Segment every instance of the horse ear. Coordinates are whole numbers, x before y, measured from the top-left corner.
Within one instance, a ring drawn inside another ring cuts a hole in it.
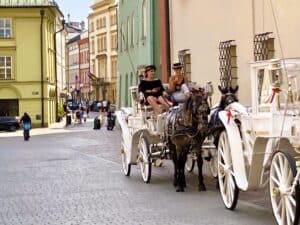
[[[222,89],[220,85],[218,85],[218,88],[221,93],[222,93]]]
[[[219,84],[218,87],[218,88],[221,93],[224,94],[226,93],[226,88],[223,89]]]
[[[234,93],[234,94],[238,91],[239,87],[238,85],[234,88],[230,88],[232,93]]]

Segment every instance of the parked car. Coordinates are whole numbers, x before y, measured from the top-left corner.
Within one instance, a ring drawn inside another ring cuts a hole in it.
[[[97,105],[99,101],[92,101],[94,102],[90,103],[90,111],[99,112],[99,109]]]
[[[79,109],[79,105],[75,102],[73,101],[69,101],[68,100],[67,105],[70,110],[78,110]]]
[[[20,128],[20,121],[18,117],[12,116],[0,116],[0,130],[15,131]]]

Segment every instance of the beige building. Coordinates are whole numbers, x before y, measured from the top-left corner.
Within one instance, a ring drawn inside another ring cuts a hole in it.
[[[90,57],[90,65],[91,73],[98,77],[92,82],[93,90],[93,94],[92,98],[98,100],[106,99],[112,102],[116,102],[116,92],[117,70],[117,5],[115,0],[98,0],[91,6],[92,12],[88,17],[89,29]]]
[[[180,60],[185,62],[185,69],[190,79],[204,85],[208,81],[212,81],[214,86],[214,92],[213,99],[215,103],[219,100],[220,95],[217,89],[218,84],[235,86],[236,82],[240,87],[239,92],[239,99],[243,104],[250,105],[250,77],[249,62],[256,60],[273,58],[292,57],[300,56],[300,33],[298,28],[300,27],[300,15],[298,11],[300,7],[300,1],[292,0],[273,0],[269,1],[263,0],[245,0],[241,1],[231,0],[222,1],[216,0],[191,0],[187,1],[169,1],[170,13],[171,53],[172,62]],[[283,54],[282,52],[279,43],[281,39]]]

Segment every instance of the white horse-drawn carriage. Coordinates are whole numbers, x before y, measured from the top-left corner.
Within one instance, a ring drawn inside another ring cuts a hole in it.
[[[130,176],[131,165],[140,165],[142,177],[144,182],[148,183],[151,178],[151,174],[152,162],[154,165],[157,160],[172,159],[171,152],[168,143],[170,142],[166,125],[169,116],[175,111],[180,111],[179,106],[174,107],[168,112],[156,115],[155,114],[151,106],[147,106],[140,103],[140,94],[137,86],[130,87],[130,92],[133,107],[125,107],[116,113],[118,121],[121,127],[122,133],[122,147],[121,151],[123,170],[126,176]],[[169,125],[169,132],[175,129],[176,124]],[[211,145],[207,142],[205,142],[205,148],[211,148]],[[205,107],[201,113],[208,115],[210,111],[205,111]],[[206,98],[202,98],[202,96],[198,95],[198,100],[201,99],[206,102]],[[200,110],[194,110],[201,114]],[[194,138],[189,136],[188,138],[191,140]],[[196,131],[194,135],[198,135]],[[208,110],[210,109],[207,103]],[[198,106],[201,105],[199,101]],[[175,134],[180,136],[182,134]],[[177,116],[174,120],[177,120]],[[202,179],[202,175],[199,179]]]
[[[118,121],[122,131],[122,147],[121,151],[123,170],[126,176],[129,176],[131,171],[131,165],[140,165],[142,177],[144,182],[148,183],[151,178],[151,167],[153,162],[158,159],[167,158],[168,152],[163,143],[163,138],[164,132],[163,123],[165,119],[165,114],[155,116],[152,107],[140,104],[140,97],[137,86],[132,86],[130,89],[130,94],[133,107],[125,107],[116,113]]]
[[[235,208],[238,200],[239,190],[246,191],[246,190],[255,189],[269,185],[270,197],[274,215],[279,225],[298,225],[299,221],[300,205],[300,192],[299,188],[300,170],[300,59],[286,59],[284,60],[275,60],[259,62],[251,64],[252,108],[247,111],[230,104],[224,110],[219,112],[219,116],[225,128],[219,137],[217,152],[218,170],[218,178],[222,199],[226,207],[231,210]]]

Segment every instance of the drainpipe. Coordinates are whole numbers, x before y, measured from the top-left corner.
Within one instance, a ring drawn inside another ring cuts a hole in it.
[[[55,69],[54,67],[55,75],[55,85],[56,101],[56,108],[55,112],[56,118],[56,122],[60,122],[58,120],[58,89],[57,85],[58,81],[57,70],[57,47],[56,34],[59,33],[64,30],[65,26],[65,21],[64,19],[60,22],[62,22],[62,28],[54,33],[54,54],[55,52],[54,59],[54,63]]]
[[[161,70],[161,76],[162,82],[167,83],[169,79],[170,73],[171,75],[170,66],[170,36],[169,15],[169,5],[168,0],[162,0],[161,2],[160,0],[159,10],[160,14],[159,18],[160,32],[160,43],[161,43],[160,47],[160,51],[161,65],[162,63]]]
[[[45,11],[46,10],[42,9],[40,11],[41,18],[40,27],[40,39],[41,53],[40,51],[41,60],[40,64],[41,68],[41,102],[41,126],[44,127],[44,64],[43,59],[44,61],[43,52],[43,37],[44,39],[43,30],[43,23],[44,19]]]
[[[154,6],[152,5],[154,5],[154,1],[149,1],[150,7],[150,17],[148,17],[153,19],[150,19],[150,30],[152,31],[150,35],[150,60],[151,60],[150,64],[154,64],[154,15],[153,10]]]

